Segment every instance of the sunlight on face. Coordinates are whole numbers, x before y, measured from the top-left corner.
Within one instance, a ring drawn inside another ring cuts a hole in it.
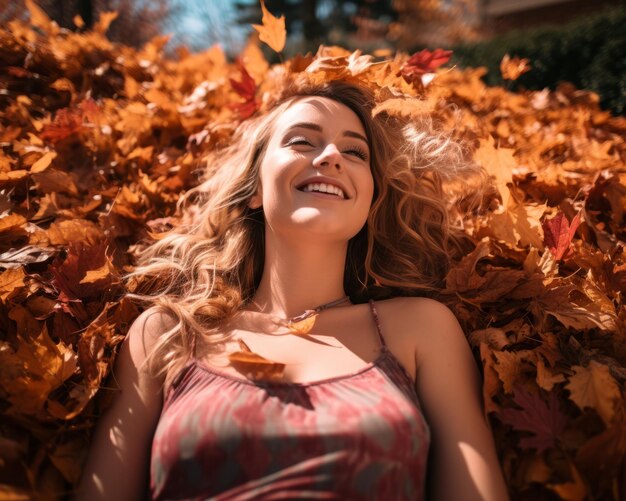
[[[255,202],[263,207],[268,231],[302,236],[309,235],[332,240],[348,240],[358,233],[366,222],[374,191],[374,184],[370,164],[371,152],[363,125],[357,115],[346,105],[325,97],[301,97],[288,107],[275,124],[260,170],[260,187]]]

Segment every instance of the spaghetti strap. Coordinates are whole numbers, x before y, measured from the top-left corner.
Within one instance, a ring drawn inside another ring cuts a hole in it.
[[[374,301],[370,298],[369,303],[372,313],[376,326],[379,337],[383,348],[386,349],[387,347],[383,336],[379,318],[378,313],[376,309]]]

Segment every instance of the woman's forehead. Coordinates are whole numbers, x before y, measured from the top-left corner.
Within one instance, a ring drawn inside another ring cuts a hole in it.
[[[364,132],[363,126],[358,116],[347,106],[339,102],[329,98],[317,96],[304,96],[297,99],[287,107],[284,113],[281,114],[276,122],[275,131],[282,131],[299,122],[313,122],[318,123],[324,126],[324,122],[332,118],[334,124],[339,118],[352,127]]]

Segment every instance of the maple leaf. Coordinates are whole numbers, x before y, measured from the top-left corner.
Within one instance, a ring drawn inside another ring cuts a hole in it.
[[[116,281],[109,259],[106,255],[106,243],[89,246],[79,242],[70,244],[67,257],[62,263],[54,263],[51,269],[57,286],[61,292],[59,299],[63,301],[81,300],[85,301],[90,298],[99,297],[110,285]]]
[[[569,381],[565,386],[570,392],[570,399],[582,410],[587,407],[595,409],[607,426],[612,422],[615,412],[615,403],[620,399],[621,395],[620,389],[616,381],[611,375],[607,366],[591,360],[588,367],[577,366],[573,366],[574,375],[570,376]]]
[[[241,83],[233,79],[229,79],[231,85],[238,94],[246,100],[242,103],[228,105],[230,108],[238,111],[240,118],[244,120],[252,115],[259,108],[255,98],[257,87],[254,80],[247,71],[242,61],[238,57],[237,61],[237,65],[241,73]]]
[[[513,155],[514,150],[503,148],[496,148],[491,140],[483,140],[480,141],[480,146],[475,153],[475,158],[477,162],[485,168],[490,175],[494,178],[496,186],[502,198],[502,204],[504,208],[508,207],[511,194],[508,184],[513,184],[513,169],[518,165]]]
[[[269,12],[265,6],[264,0],[260,0],[263,15],[262,20],[262,25],[253,24],[252,26],[259,32],[259,38],[269,46],[276,52],[280,53],[284,48],[286,40],[286,36],[285,19],[284,15],[279,18],[277,18]]]
[[[531,70],[529,63],[529,60],[525,58],[523,59],[516,57],[511,58],[508,54],[505,54],[500,64],[500,68],[502,76],[505,80],[509,80],[513,81],[518,79],[523,74]]]
[[[525,449],[534,448],[540,453],[550,448],[555,447],[558,439],[565,429],[568,421],[566,417],[559,408],[559,399],[555,391],[550,392],[546,403],[538,394],[530,392],[520,385],[515,385],[513,401],[522,409],[505,408],[498,416],[503,423],[511,425],[515,430],[533,433],[533,437],[521,437],[520,446]]]
[[[544,233],[544,243],[550,250],[557,261],[561,259],[569,249],[573,237],[580,223],[580,212],[576,214],[570,224],[563,212],[559,212],[556,216],[550,219],[546,219],[542,222],[542,226]]]
[[[422,81],[422,76],[428,73],[434,73],[438,67],[448,62],[452,55],[452,51],[438,48],[431,52],[426,48],[412,55],[403,65],[396,76],[402,76],[407,83],[413,83],[416,81]]]
[[[81,131],[83,127],[83,113],[79,110],[72,110],[64,108],[57,111],[54,118],[53,122],[45,127],[39,135],[41,139],[50,141],[54,144],[72,135]]]

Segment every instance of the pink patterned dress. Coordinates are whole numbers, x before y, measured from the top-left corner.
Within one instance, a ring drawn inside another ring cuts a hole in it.
[[[300,499],[380,500],[424,500],[427,459],[430,441],[430,430],[422,412],[412,379],[406,370],[387,347],[381,332],[374,302],[369,301],[382,344],[378,358],[354,373],[307,383],[252,381],[220,372],[193,358],[177,376],[169,391],[154,435],[151,454],[149,498],[153,500],[210,499],[221,501]]]

